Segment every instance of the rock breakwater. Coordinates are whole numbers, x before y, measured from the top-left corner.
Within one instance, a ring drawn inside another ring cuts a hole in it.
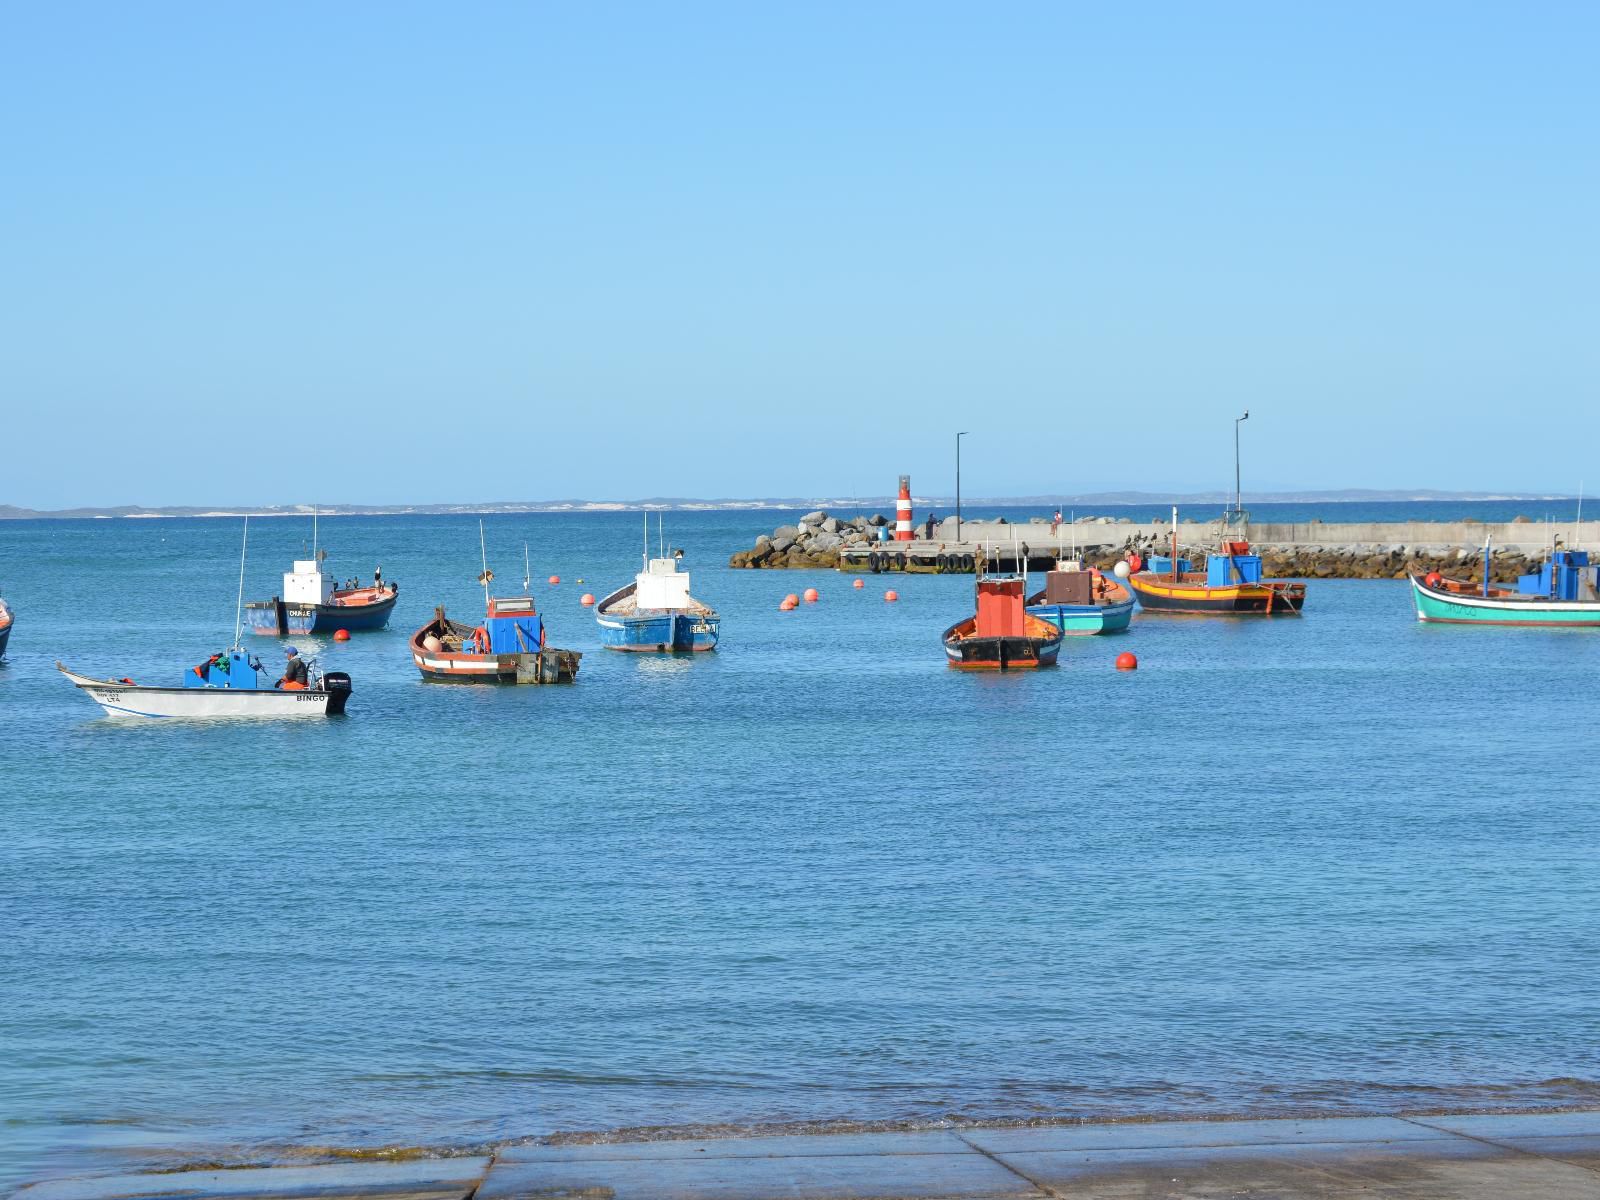
[[[877,542],[878,529],[890,523],[882,514],[837,519],[821,509],[801,516],[798,524],[781,526],[769,535],[761,535],[750,550],[737,552],[730,557],[729,567],[772,569],[808,568],[835,568],[839,566],[839,550],[847,546],[866,546]]]

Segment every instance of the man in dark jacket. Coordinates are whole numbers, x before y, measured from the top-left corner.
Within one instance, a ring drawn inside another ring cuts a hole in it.
[[[287,663],[284,675],[279,682],[279,686],[291,690],[304,690],[308,685],[308,672],[305,662],[299,656],[296,648],[291,646],[286,648]]]

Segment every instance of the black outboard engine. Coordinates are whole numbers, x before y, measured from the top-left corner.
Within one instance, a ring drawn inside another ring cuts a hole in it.
[[[332,671],[322,674],[322,688],[328,694],[327,715],[342,715],[352,691],[351,679],[347,672]]]

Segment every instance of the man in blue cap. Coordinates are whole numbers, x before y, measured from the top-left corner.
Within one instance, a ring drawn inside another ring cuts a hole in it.
[[[279,681],[278,686],[287,690],[305,690],[308,685],[308,672],[305,662],[298,655],[297,648],[290,646],[285,649],[287,660],[284,676]]]

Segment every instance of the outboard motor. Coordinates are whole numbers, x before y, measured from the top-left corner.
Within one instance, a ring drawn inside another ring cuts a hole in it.
[[[332,671],[322,674],[322,688],[328,694],[327,715],[342,715],[352,691],[351,679],[347,672]]]

